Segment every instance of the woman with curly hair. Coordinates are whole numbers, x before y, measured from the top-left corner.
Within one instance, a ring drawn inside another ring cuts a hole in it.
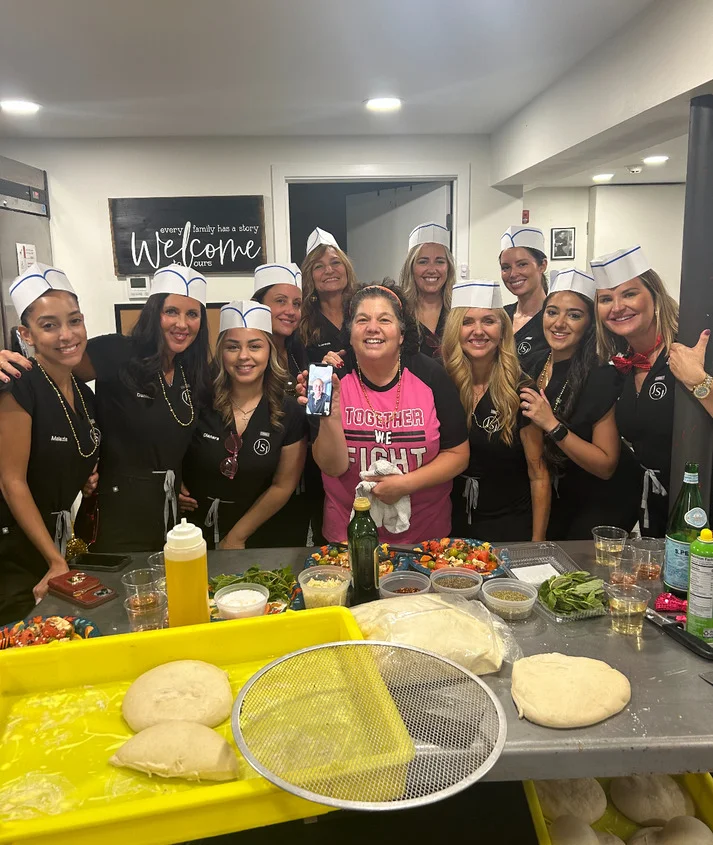
[[[452,309],[446,322],[442,348],[445,368],[458,390],[460,401],[467,415],[470,447],[470,462],[463,474],[453,480],[453,535],[492,541],[544,541],[549,514],[551,493],[550,478],[543,456],[543,434],[519,413],[519,389],[530,382],[522,372],[515,351],[512,323],[503,309],[499,285],[495,282],[477,280],[459,283],[454,287]]]
[[[441,225],[432,222],[419,225],[412,230],[409,237],[409,251],[400,274],[399,284],[404,292],[418,323],[420,351],[430,357],[441,358],[440,346],[446,319],[451,306],[451,296],[455,278],[455,262],[450,250],[450,231]]]
[[[209,548],[235,549],[274,546],[275,533],[264,531],[266,522],[284,506],[295,490],[304,466],[306,443],[304,414],[295,399],[284,395],[286,372],[280,363],[277,350],[272,338],[272,314],[267,306],[246,301],[235,301],[221,308],[220,331],[216,351],[217,374],[214,383],[213,407],[202,411],[184,462],[184,489],[181,495],[181,510],[193,512],[196,523],[202,526]]]

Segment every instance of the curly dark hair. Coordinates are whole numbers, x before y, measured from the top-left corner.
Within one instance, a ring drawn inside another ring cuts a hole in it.
[[[155,398],[159,389],[158,376],[162,368],[162,362],[165,351],[165,339],[160,327],[162,309],[168,294],[156,294],[149,297],[130,336],[131,346],[131,357],[119,372],[120,381],[132,391],[144,393]],[[195,340],[184,352],[176,356],[175,361],[182,366],[196,406],[209,407],[212,403],[212,385],[210,365],[211,358],[206,308],[201,304],[201,324]]]
[[[354,316],[360,303],[366,299],[381,298],[390,303],[399,323],[403,335],[402,352],[408,354],[419,352],[420,345],[418,327],[413,311],[402,288],[398,286],[392,278],[386,276],[383,280],[361,285],[352,298],[348,308],[346,325],[350,334]]]

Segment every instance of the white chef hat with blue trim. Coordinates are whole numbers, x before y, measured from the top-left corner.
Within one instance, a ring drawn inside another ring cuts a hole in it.
[[[434,222],[420,224],[413,229],[409,236],[409,250],[421,244],[434,243],[450,248],[450,232],[446,227]]]
[[[48,291],[53,290],[66,291],[76,296],[74,289],[63,271],[45,264],[34,263],[11,284],[9,291],[13,304],[20,319],[26,309],[37,299],[42,296]]]
[[[261,330],[272,335],[272,315],[269,307],[253,301],[237,300],[222,306],[220,314],[220,333],[234,328],[247,328]]]
[[[331,246],[339,249],[339,245],[333,235],[330,233],[317,227],[312,232],[308,238],[306,250],[307,255],[319,246],[322,245]]]
[[[596,284],[593,277],[575,268],[558,271],[554,271],[550,274],[549,293],[568,291],[574,292],[586,297],[594,302],[596,298]]]
[[[204,276],[191,268],[176,264],[172,264],[156,271],[151,282],[150,295],[161,294],[174,294],[192,297],[205,306],[207,301],[207,282]]]
[[[453,286],[451,307],[479,308],[490,309],[498,309],[503,308],[501,290],[499,283],[491,280],[477,279],[459,282]]]
[[[277,284],[283,284],[296,286],[300,291],[302,288],[302,277],[300,269],[297,265],[293,263],[287,264],[266,264],[258,266],[255,270],[254,275],[254,295],[263,290]]]
[[[545,254],[545,246],[544,235],[541,229],[535,227],[529,226],[514,225],[509,227],[501,236],[500,247],[501,251],[513,247],[525,247],[535,249]]]
[[[610,289],[639,276],[646,271],[651,269],[651,265],[644,254],[640,244],[632,247],[621,249],[609,254],[601,256],[591,261],[590,265],[597,289]]]

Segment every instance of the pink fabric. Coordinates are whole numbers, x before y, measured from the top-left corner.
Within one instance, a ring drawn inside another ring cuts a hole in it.
[[[349,453],[350,467],[339,479],[322,475],[325,493],[323,534],[330,543],[345,541],[356,487],[360,480],[360,472],[368,469],[371,463],[380,458],[391,461],[404,472],[412,471],[433,460],[440,451],[440,426],[431,389],[406,368],[402,375],[401,401],[398,415],[393,415],[397,391],[396,385],[385,393],[367,389],[370,402],[377,414],[373,413],[366,402],[356,373],[347,374],[341,381],[341,415]],[[379,528],[379,537],[382,542],[415,544],[427,539],[449,535],[451,525],[451,497],[452,481],[411,494],[411,527],[404,533],[394,534]]]

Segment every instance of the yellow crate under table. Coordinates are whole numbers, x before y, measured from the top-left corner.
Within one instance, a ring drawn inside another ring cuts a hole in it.
[[[329,808],[300,799],[270,784],[240,758],[241,780],[228,783],[192,783],[149,776],[107,764],[114,751],[133,734],[121,717],[121,701],[131,682],[148,669],[174,659],[201,659],[226,669],[234,695],[256,671],[279,656],[319,643],[363,639],[348,610],[337,607],[126,635],[0,652],[0,843],[88,845],[122,843],[153,845],[173,843],[328,813]],[[229,719],[217,729],[234,746]]]
[[[713,829],[713,779],[709,773],[673,775],[689,792],[695,803],[697,817]],[[597,778],[607,793],[608,805],[605,815],[592,826],[596,830],[610,832],[626,841],[638,829],[637,825],[617,811],[609,799],[609,784],[612,778]],[[535,788],[532,780],[522,782],[539,845],[552,845],[547,826]]]

